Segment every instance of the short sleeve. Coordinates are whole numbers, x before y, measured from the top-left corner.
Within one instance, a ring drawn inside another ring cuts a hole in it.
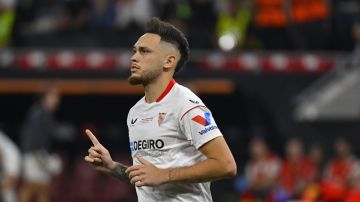
[[[180,124],[180,129],[186,137],[191,143],[193,145],[198,149],[203,145],[213,139],[222,135],[209,109],[203,106],[199,106],[193,108],[188,111],[181,117]]]

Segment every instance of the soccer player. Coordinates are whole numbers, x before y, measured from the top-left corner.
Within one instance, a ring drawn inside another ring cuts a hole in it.
[[[210,190],[210,181],[222,178],[235,177],[237,170],[236,163],[210,111],[198,97],[187,88],[177,83],[173,78],[174,73],[178,72],[187,61],[189,52],[188,43],[183,34],[173,26],[154,17],[147,25],[145,34],[140,37],[133,47],[133,54],[131,60],[131,74],[127,80],[133,85],[144,85],[145,96],[141,99],[130,109],[127,120],[133,165],[129,166],[113,161],[108,151],[96,138],[90,130],[85,130],[93,144],[85,158],[94,168],[135,185],[139,201],[199,201],[203,202],[212,201]]]

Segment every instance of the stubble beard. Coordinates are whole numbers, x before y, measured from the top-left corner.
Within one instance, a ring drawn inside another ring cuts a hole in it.
[[[132,85],[141,85],[145,86],[147,85],[157,78],[161,74],[162,70],[160,69],[156,69],[156,70],[144,72],[139,76],[131,74],[128,78],[128,82]]]

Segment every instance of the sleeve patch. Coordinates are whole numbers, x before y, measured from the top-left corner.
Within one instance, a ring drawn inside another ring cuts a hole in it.
[[[205,112],[204,115],[204,117],[199,115],[196,116],[192,118],[192,120],[199,124],[203,126],[207,126],[211,124],[211,114],[209,112]]]

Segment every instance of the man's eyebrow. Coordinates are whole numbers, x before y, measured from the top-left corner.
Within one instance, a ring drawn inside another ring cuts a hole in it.
[[[137,49],[148,50],[153,50],[153,49],[146,46],[133,46],[134,51],[135,50]]]

